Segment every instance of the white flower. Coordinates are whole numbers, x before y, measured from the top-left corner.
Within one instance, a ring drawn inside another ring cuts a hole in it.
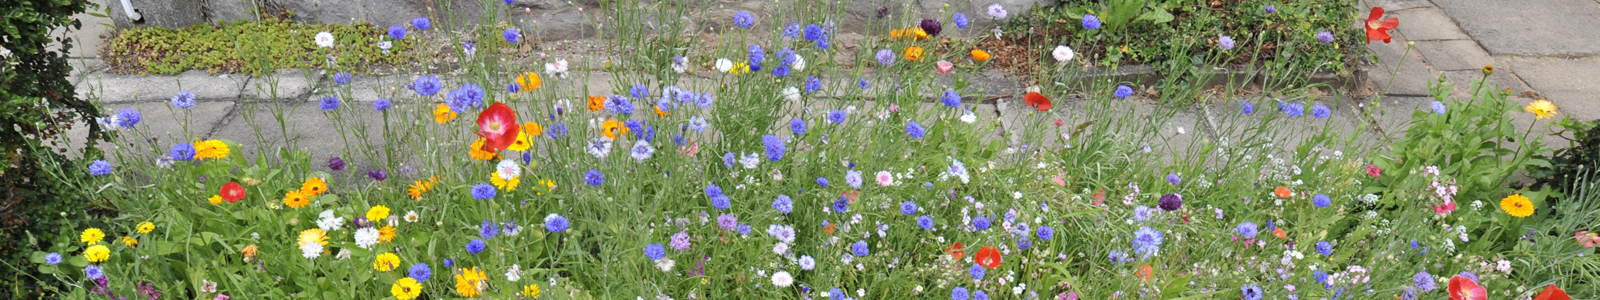
[[[653,156],[655,150],[646,140],[637,140],[630,152],[630,156],[636,160],[641,162]]]
[[[778,271],[772,275],[771,279],[773,284],[781,288],[787,288],[793,284],[793,278],[788,272],[784,271]]]
[[[302,256],[308,259],[314,259],[319,257],[323,251],[323,246],[319,243],[314,242],[302,244],[300,247],[302,251]]]
[[[656,267],[660,269],[665,272],[671,272],[671,271],[675,265],[675,261],[669,258],[664,258],[655,261]]]
[[[806,63],[802,56],[795,54],[794,56],[795,60],[791,66],[792,70],[796,72],[805,70]]]
[[[336,259],[342,260],[347,259],[348,259],[353,255],[353,251],[352,251],[347,248],[342,248],[340,252],[336,255]]]
[[[510,180],[519,177],[522,171],[519,165],[514,161],[510,159],[504,159],[496,165],[496,171],[498,176],[503,180]]]
[[[377,46],[381,49],[383,53],[388,53],[390,49],[391,47],[392,49],[392,43],[389,41],[381,41],[377,43]]]
[[[672,61],[671,67],[673,71],[680,74],[686,72],[688,67],[688,61],[686,57],[674,57]]]
[[[329,209],[320,213],[317,222],[318,227],[324,231],[332,231],[342,229],[344,219],[339,217],[335,217],[333,210]]]
[[[1177,134],[1181,135],[1186,133],[1185,128],[1181,126],[1178,126],[1176,129]]]
[[[976,117],[974,113],[968,112],[965,114],[958,118],[961,122],[971,124],[975,122],[976,121]]]
[[[1504,273],[1508,273],[1512,271],[1512,266],[1510,261],[1504,260],[1499,260],[1496,264],[1496,270]]]
[[[726,73],[731,71],[733,67],[733,63],[731,60],[724,58],[720,58],[716,60],[715,65],[716,68],[719,72]]]
[[[777,243],[773,246],[772,251],[776,254],[783,255],[787,253],[789,249],[788,245],[780,242],[781,243]]]
[[[568,68],[568,62],[564,59],[558,59],[553,62],[545,64],[545,69],[546,73],[552,74],[558,77],[565,78],[567,74]]]
[[[323,31],[325,32],[320,32],[315,35],[315,42],[319,47],[324,48],[334,47],[334,37],[331,33]]]
[[[520,267],[518,264],[514,264],[505,274],[508,281],[513,282],[519,281],[521,273]]]
[[[1069,47],[1062,45],[1058,45],[1052,52],[1053,58],[1059,62],[1064,62],[1072,60],[1074,58],[1074,54],[1073,50]]]
[[[759,165],[760,161],[760,157],[756,154],[746,154],[739,159],[739,163],[746,169],[754,169]]]
[[[792,86],[784,88],[781,92],[782,96],[788,101],[796,101],[800,100],[800,91],[795,87]]]
[[[591,140],[585,148],[585,152],[597,158],[603,159],[611,153],[612,145],[612,139],[602,136]]]
[[[420,218],[418,214],[413,210],[412,211],[408,211],[404,217],[405,221],[413,223],[417,222]]]
[[[995,18],[1004,18],[1009,14],[1006,10],[1000,3],[995,3],[990,5],[987,9],[989,15]]]
[[[364,249],[370,249],[371,246],[377,244],[379,237],[379,231],[374,227],[367,227],[355,231],[354,238],[358,246]]]

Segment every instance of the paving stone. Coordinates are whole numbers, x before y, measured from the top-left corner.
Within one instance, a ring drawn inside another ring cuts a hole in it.
[[[1428,95],[1428,83],[1437,78],[1438,74],[1427,67],[1418,51],[1411,51],[1407,56],[1405,40],[1397,38],[1395,42],[1387,44],[1381,43],[1370,44],[1365,47],[1379,58],[1380,63],[1367,69],[1367,73],[1376,92],[1394,95],[1423,96]],[[1398,63],[1400,67],[1397,74],[1395,67]],[[1405,58],[1402,63],[1401,59],[1403,54]],[[1391,87],[1391,77],[1393,82]]]
[[[1362,118],[1375,125],[1374,131],[1383,133],[1390,141],[1399,140],[1410,126],[1413,113],[1419,110],[1431,109],[1430,105],[1436,98],[1417,96],[1392,96],[1361,104],[1360,108],[1364,115]]]
[[[1404,34],[1406,38],[1413,41],[1471,39],[1468,35],[1459,28],[1449,15],[1443,10],[1429,7],[1397,12],[1385,17],[1395,17],[1401,19],[1401,25],[1396,29]]]
[[[1444,41],[1418,41],[1413,51],[1420,51],[1430,66],[1437,70],[1444,71],[1481,70],[1484,66],[1494,64],[1495,60],[1479,47],[1476,41],[1470,40],[1448,40]]]
[[[104,104],[105,112],[115,112],[127,108],[131,108],[141,112],[141,122],[132,129],[121,131],[121,139],[111,144],[101,144],[101,149],[110,151],[113,147],[155,147],[162,151],[157,154],[151,154],[150,159],[157,157],[171,147],[175,141],[190,141],[196,136],[203,136],[215,128],[220,121],[231,113],[236,103],[229,101],[197,101],[196,106],[188,110],[188,134],[185,134],[184,110],[173,108],[168,103],[164,102],[147,102]],[[69,150],[72,156],[81,155],[78,148],[85,143],[88,132],[88,125],[79,123],[66,132],[64,140],[46,144],[55,148]],[[146,140],[153,141],[155,145],[151,146]]]
[[[1436,4],[1456,20],[1462,29],[1479,41],[1488,52],[1493,55],[1583,56],[1600,54],[1600,34],[1596,34],[1595,28],[1600,28],[1600,7],[1594,0],[1529,0],[1513,3],[1497,0],[1435,0]],[[1404,20],[1401,29],[1407,29],[1409,20]]]
[[[312,154],[312,162],[325,162],[333,156],[341,156],[358,169],[365,169],[366,162],[360,152],[364,150],[360,145],[405,145],[408,150],[397,154],[401,160],[413,158],[428,153],[463,153],[471,139],[467,140],[471,134],[466,130],[449,133],[443,131],[446,127],[433,125],[430,115],[425,121],[420,117],[424,112],[402,104],[393,108],[389,119],[391,130],[404,134],[434,130],[429,137],[441,137],[454,134],[460,139],[447,141],[408,135],[397,139],[414,142],[384,142],[382,135],[384,120],[380,114],[367,109],[354,109],[342,110],[341,121],[336,123],[313,102],[294,102],[282,107],[289,138],[293,140],[295,149]],[[272,114],[278,107],[264,101],[242,104],[229,118],[223,120],[217,128],[211,132],[209,138],[232,140],[242,149],[235,149],[238,154],[253,158],[259,149],[270,149],[289,146],[284,139],[284,135]],[[243,113],[252,113],[257,116],[256,125],[261,129],[261,137],[256,136],[255,128],[244,118]],[[365,126],[369,133],[365,142],[352,133],[359,126]],[[421,125],[417,131],[411,131],[403,127],[409,123]],[[455,130],[463,127],[464,117],[457,117]],[[405,118],[407,111],[418,113],[416,118]],[[348,136],[341,136],[338,127],[343,125]],[[312,163],[320,168],[325,168],[324,164]]]
[[[1475,92],[1502,91],[1509,88],[1513,94],[1518,94],[1526,90],[1519,80],[1513,77],[1514,75],[1502,68],[1489,76],[1487,81],[1491,84],[1486,86],[1480,91],[1474,89],[1473,84],[1485,79],[1481,70],[1456,71],[1446,71],[1444,73],[1448,81],[1455,84],[1452,95],[1455,97],[1469,97]]]
[[[246,79],[242,76],[235,76],[226,74],[213,76],[201,71],[186,71],[175,76],[117,75],[113,74],[97,73],[88,74],[76,87],[79,97],[96,97],[103,103],[120,103],[142,101],[166,100],[178,94],[179,90],[187,90],[195,94],[197,99],[230,99],[239,97],[241,86]]]
[[[1398,11],[1408,9],[1423,7],[1432,7],[1433,5],[1430,1],[1426,0],[1361,0],[1363,8],[1362,13],[1363,21],[1365,17],[1365,14],[1369,12],[1371,7],[1382,7],[1387,11]]]
[[[240,95],[242,97],[252,99],[300,99],[312,90],[313,84],[320,81],[323,76],[320,72],[300,70],[279,70],[270,75],[262,76],[254,76],[248,81]]]
[[[1600,119],[1600,96],[1596,96],[1600,91],[1600,59],[1594,58],[1576,60],[1553,58],[1527,58],[1511,60],[1511,65],[1519,77],[1533,89],[1560,107],[1560,113],[1571,115],[1574,119],[1585,120]]]

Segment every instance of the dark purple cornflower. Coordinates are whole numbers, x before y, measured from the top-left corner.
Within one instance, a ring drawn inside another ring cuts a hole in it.
[[[937,37],[942,30],[942,25],[939,21],[932,19],[925,19],[920,22],[920,28],[925,32],[931,37]]]
[[[367,175],[371,178],[377,181],[383,181],[387,179],[388,175],[386,171],[382,169],[374,169],[368,171]]]
[[[1160,198],[1158,206],[1162,209],[1166,211],[1174,211],[1180,209],[1182,206],[1182,200],[1181,195],[1175,194],[1165,194]]]

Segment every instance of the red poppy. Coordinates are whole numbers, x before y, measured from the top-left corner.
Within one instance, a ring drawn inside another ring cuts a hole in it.
[[[1024,97],[1025,103],[1027,106],[1032,107],[1040,111],[1049,111],[1053,106],[1051,100],[1037,92],[1028,92]]]
[[[238,201],[243,200],[246,196],[246,192],[242,185],[236,182],[229,182],[222,186],[219,191],[219,195],[225,200],[230,203],[234,203]]]
[[[1383,40],[1386,44],[1390,42],[1392,37],[1387,31],[1396,28],[1399,23],[1398,18],[1390,18],[1386,20],[1379,21],[1385,10],[1380,7],[1374,7],[1369,15],[1369,17],[1365,24],[1368,38],[1368,43],[1375,40]]]
[[[859,193],[855,190],[848,190],[841,192],[841,197],[844,197],[848,198],[850,204],[854,204],[859,195]]]
[[[1458,275],[1449,280],[1447,291],[1449,292],[1449,300],[1487,300],[1487,291],[1471,279]]]
[[[1097,189],[1096,192],[1092,196],[1093,201],[1092,204],[1094,206],[1099,206],[1103,205],[1103,202],[1106,196],[1106,195],[1103,189]]]
[[[946,249],[946,252],[951,256],[952,260],[959,260],[965,257],[964,246],[962,243],[956,242]]]
[[[1000,267],[1002,260],[1001,253],[992,247],[988,246],[984,246],[976,252],[975,259],[978,264],[988,268],[996,268]]]
[[[1135,274],[1143,281],[1150,281],[1154,279],[1153,268],[1149,265],[1143,265]]]
[[[830,223],[822,230],[828,235],[833,235],[836,229],[835,225],[831,223]]]
[[[486,140],[481,150],[488,152],[497,152],[511,145],[515,142],[517,135],[521,131],[517,121],[516,113],[503,103],[495,103],[480,113],[477,123],[480,127],[478,134]]]
[[[1539,295],[1533,298],[1535,300],[1571,300],[1570,296],[1558,287],[1552,284],[1547,286]]]

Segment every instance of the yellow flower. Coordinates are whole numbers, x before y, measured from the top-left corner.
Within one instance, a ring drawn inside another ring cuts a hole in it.
[[[592,111],[597,111],[605,108],[604,102],[606,98],[603,96],[589,96],[588,101],[587,108]]]
[[[507,147],[508,150],[517,151],[525,151],[530,148],[531,144],[527,133],[523,132],[519,132],[516,139],[512,144]],[[534,124],[530,122],[529,124]]]
[[[373,267],[376,271],[385,272],[393,270],[399,266],[401,262],[397,255],[390,253],[385,253],[377,256],[374,261]]]
[[[409,277],[403,277],[396,281],[391,288],[391,292],[398,300],[408,300],[417,298],[420,294],[422,287],[417,281]]]
[[[540,180],[536,183],[534,191],[539,195],[543,195],[543,192],[538,190],[537,187],[542,185],[548,188],[544,191],[549,191],[553,192],[555,185],[553,181],[546,179]]]
[[[90,228],[83,231],[80,237],[82,242],[92,245],[102,241],[105,235],[100,229],[96,228]]]
[[[470,146],[469,155],[476,160],[491,160],[499,157],[498,153],[481,150],[487,140],[480,137]]]
[[[396,230],[393,226],[386,226],[379,228],[379,240],[380,244],[386,244],[392,241],[396,236]]]
[[[923,49],[919,47],[912,46],[907,48],[904,52],[904,59],[911,61],[919,61],[923,53]]]
[[[912,30],[914,33],[913,40],[922,39],[926,39],[928,36],[927,32],[923,30],[920,28],[913,28]]]
[[[503,179],[496,173],[492,172],[489,176],[493,185],[498,188],[505,191],[511,191],[515,189],[518,185],[520,181],[518,177],[513,177],[509,179]]]
[[[537,284],[531,284],[523,287],[523,296],[533,298],[537,297],[541,290]]]
[[[155,225],[151,222],[147,221],[138,224],[136,228],[137,232],[141,234],[145,234],[149,233],[155,229]]]
[[[740,74],[749,73],[750,71],[749,65],[743,62],[734,63],[734,67],[728,73],[736,75]]]
[[[456,282],[456,292],[462,296],[467,297],[474,297],[481,295],[487,283],[487,276],[476,267],[469,269],[461,268],[461,273],[454,275]]]
[[[387,218],[390,213],[390,209],[382,205],[378,205],[369,209],[369,210],[366,214],[367,219],[375,222]]]
[[[531,72],[527,72],[518,77],[516,81],[521,87],[520,91],[524,91],[525,92],[530,91],[541,88],[541,81],[539,76],[535,73]]]
[[[85,258],[90,262],[96,263],[106,261],[109,257],[109,248],[104,245],[92,245],[87,248],[84,253]]]
[[[220,205],[223,201],[223,199],[219,196],[221,195],[214,195],[207,199],[211,204],[216,205]]]
[[[434,186],[438,184],[437,176],[433,176],[426,180],[417,180],[411,185],[408,191],[409,196],[413,199],[418,199],[423,194],[433,189]]]
[[[219,140],[208,140],[204,141],[198,141],[193,145],[196,149],[195,160],[211,159],[225,159],[230,151],[229,146],[225,143]]]
[[[603,133],[606,137],[614,140],[619,136],[625,136],[628,132],[628,128],[621,122],[614,120],[608,120],[602,123]]]
[[[319,177],[313,177],[306,180],[301,187],[300,192],[308,196],[314,196],[322,194],[328,190],[326,183]]]
[[[319,228],[310,228],[302,231],[299,235],[297,242],[298,245],[303,246],[310,243],[318,243],[321,245],[327,245],[327,235]]]
[[[1500,204],[1501,208],[1509,215],[1520,218],[1529,216],[1533,214],[1536,209],[1528,198],[1519,194],[1514,194],[1502,199]]]
[[[890,33],[891,38],[900,38],[904,36],[905,34],[905,30],[903,29],[892,29]]]
[[[442,124],[452,120],[458,116],[448,105],[442,103],[437,106],[433,112],[436,123]]]
[[[980,62],[988,61],[991,57],[989,53],[983,50],[979,49],[975,49],[970,52],[974,60]]]
[[[286,194],[284,200],[284,204],[291,208],[299,208],[307,206],[310,202],[309,200],[309,196],[299,191],[291,191]]]
[[[1495,68],[1491,65],[1485,65],[1483,68],[1483,72],[1485,76],[1492,74]]]
[[[138,245],[138,240],[134,238],[128,236],[124,236],[123,238],[122,236],[121,242],[126,246],[131,248],[134,247]]]
[[[1552,117],[1557,114],[1556,110],[1558,109],[1552,102],[1542,99],[1533,102],[1524,107],[1526,111],[1537,115],[1536,120]]]

